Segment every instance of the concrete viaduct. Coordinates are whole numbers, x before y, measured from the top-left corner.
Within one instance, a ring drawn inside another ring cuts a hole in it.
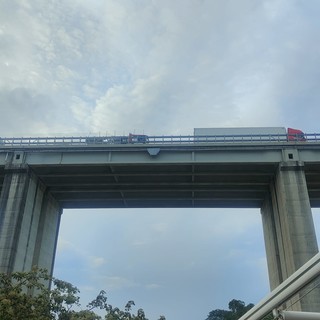
[[[13,139],[0,145],[0,272],[25,271],[35,265],[46,268],[52,273],[61,214],[64,208],[190,208],[260,208],[263,226],[270,284],[272,290],[318,252],[318,248],[312,216],[311,207],[320,207],[320,145],[317,141],[307,142],[230,142],[223,143],[205,142],[167,141],[125,145],[105,144],[100,140],[96,142],[74,138],[47,140],[35,139],[23,140]],[[320,311],[320,290],[316,289],[296,303],[294,308],[306,311]]]

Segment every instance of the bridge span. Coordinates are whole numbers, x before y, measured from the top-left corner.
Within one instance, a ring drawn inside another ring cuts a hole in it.
[[[317,242],[312,218],[311,207],[320,207],[320,143],[317,139],[304,141],[290,141],[263,139],[216,141],[208,140],[196,141],[192,139],[151,141],[147,143],[127,144],[108,144],[99,139],[90,141],[76,138],[49,138],[42,144],[42,138],[7,139],[0,143],[0,272],[7,272],[28,270],[34,265],[47,268],[52,273],[61,213],[64,208],[146,208],[150,207],[165,208],[215,208],[224,207],[261,208],[271,290],[275,288],[318,252]],[[306,311],[320,311],[320,290],[314,290],[311,295],[302,298],[296,308]]]

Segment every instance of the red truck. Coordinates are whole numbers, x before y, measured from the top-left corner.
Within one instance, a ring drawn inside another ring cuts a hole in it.
[[[288,127],[287,132],[288,141],[306,141],[306,139],[303,132],[302,131],[298,129],[289,128]]]

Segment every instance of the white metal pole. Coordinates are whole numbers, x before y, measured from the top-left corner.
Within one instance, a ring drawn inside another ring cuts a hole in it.
[[[305,264],[283,282],[267,296],[238,320],[259,320],[288,300],[295,294],[314,279],[320,275],[320,253],[318,253]]]
[[[279,314],[279,319],[288,320],[320,320],[320,313],[307,312],[291,311],[281,311]]]

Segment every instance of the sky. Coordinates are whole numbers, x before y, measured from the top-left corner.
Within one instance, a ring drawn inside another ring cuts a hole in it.
[[[94,135],[140,133],[151,135],[192,135],[194,127],[276,126],[298,128],[308,133],[319,132],[320,78],[320,2],[316,0],[84,0],[0,0],[0,137]],[[79,286],[84,306],[102,289],[107,291],[109,303],[121,307],[129,300],[135,300],[137,308],[142,306],[150,320],[156,319],[162,314],[169,320],[205,319],[210,311],[217,308],[226,308],[231,298],[256,303],[267,294],[269,290],[261,218],[258,210],[240,209],[202,209],[87,210],[67,210],[63,213],[54,273],[58,277]],[[320,221],[320,212],[315,212],[316,229]]]

